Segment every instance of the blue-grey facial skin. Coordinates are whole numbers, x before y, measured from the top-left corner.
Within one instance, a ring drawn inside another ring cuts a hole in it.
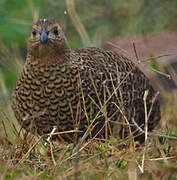
[[[47,31],[44,29],[42,29],[40,37],[40,40],[41,44],[47,44],[48,40],[49,40]]]

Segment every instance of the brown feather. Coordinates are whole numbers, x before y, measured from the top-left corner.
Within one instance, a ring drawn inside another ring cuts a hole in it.
[[[99,132],[98,137],[104,137],[108,134],[120,134],[125,130],[125,136],[128,132],[128,126],[123,124],[127,123],[126,118],[130,124],[132,117],[138,125],[143,128],[145,119],[143,97],[146,89],[150,90],[147,99],[147,110],[149,111],[152,105],[152,100],[156,92],[149,83],[149,81],[145,76],[130,60],[123,56],[114,52],[104,50],[97,48],[90,48],[70,49],[63,32],[59,25],[53,20],[39,20],[33,27],[36,32],[35,37],[31,36],[28,42],[28,50],[27,59],[23,70],[14,90],[13,97],[13,108],[16,118],[25,129],[33,133],[43,134],[50,133],[55,125],[58,132],[78,129],[83,132],[76,133],[77,137],[81,137],[99,112],[101,110],[100,114],[96,119],[89,137],[92,137]],[[149,119],[148,124],[149,132],[155,127],[160,120],[160,104],[158,98],[154,104]],[[40,36],[40,32],[42,28],[46,29],[52,39],[45,45],[41,44],[39,40]],[[60,135],[62,139],[72,143],[74,137],[74,133]],[[56,26],[58,29],[58,35],[51,34]],[[132,131],[137,130],[137,128],[134,124],[131,128]],[[119,122],[118,129],[114,130],[116,126],[115,122]],[[139,136],[138,140],[143,140],[143,136]],[[108,124],[105,126],[105,121]]]

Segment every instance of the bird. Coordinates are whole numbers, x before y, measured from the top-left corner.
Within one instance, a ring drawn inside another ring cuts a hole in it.
[[[12,94],[12,106],[15,116],[22,128],[29,132],[40,136],[50,134],[54,129],[55,133],[51,138],[70,143],[80,138],[87,137],[84,139],[96,138],[103,139],[112,136],[124,138],[132,136],[137,139],[134,140],[143,141],[144,137],[145,117],[148,117],[148,132],[152,131],[159,123],[161,118],[159,97],[155,98],[157,92],[152,86],[149,79],[145,75],[132,61],[123,55],[112,51],[105,50],[95,47],[71,48],[63,31],[59,23],[53,19],[40,19],[33,25],[31,34],[28,40],[28,45],[26,61]],[[145,104],[143,97],[146,91],[148,93]],[[147,113],[145,113],[145,105],[146,105]]]

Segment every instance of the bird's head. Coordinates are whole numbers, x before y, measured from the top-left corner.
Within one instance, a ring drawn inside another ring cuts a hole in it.
[[[70,48],[69,47],[67,41],[63,32],[60,26],[55,20],[51,19],[39,19],[33,26],[32,31],[28,41],[28,51],[31,55],[35,55],[41,58],[47,56],[60,56],[64,55],[64,53],[68,52]]]

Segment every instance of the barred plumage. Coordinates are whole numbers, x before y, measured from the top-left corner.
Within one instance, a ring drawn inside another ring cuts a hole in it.
[[[149,90],[147,101],[147,110],[149,111],[152,105],[152,100],[155,94],[154,90],[145,76],[130,60],[123,56],[110,51],[105,51],[98,48],[90,48],[70,49],[63,32],[57,22],[53,20],[39,20],[33,27],[32,36],[29,38],[27,59],[24,67],[13,94],[13,102],[12,106],[15,113],[16,118],[25,129],[33,133],[43,134],[50,133],[55,125],[58,132],[73,130],[80,130],[81,132],[62,134],[58,137],[72,143],[74,136],[81,137],[87,129],[93,120],[95,120],[91,131],[89,137],[97,136],[98,137],[104,137],[110,134],[122,134],[123,130],[128,131],[128,126],[123,124],[131,123],[132,117],[138,125],[143,128],[144,124],[145,115],[143,98],[145,90]],[[153,105],[149,118],[148,126],[150,132],[160,120],[160,104],[158,98]],[[137,130],[137,128],[134,124],[131,128],[132,131]],[[138,140],[143,140],[141,135]],[[119,126],[114,122],[120,122]]]

